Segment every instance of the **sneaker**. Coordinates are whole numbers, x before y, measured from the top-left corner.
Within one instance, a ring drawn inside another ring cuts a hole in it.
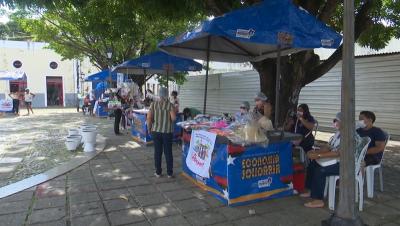
[[[173,175],[168,175],[168,178],[171,179],[175,178],[175,176]]]
[[[154,173],[154,175],[156,178],[160,178],[161,176],[161,174]]]

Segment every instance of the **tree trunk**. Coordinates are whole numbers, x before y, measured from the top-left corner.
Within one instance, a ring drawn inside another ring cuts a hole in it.
[[[305,63],[312,58],[309,57],[314,57],[314,53],[305,51],[303,52],[281,57],[281,81],[279,103],[279,107],[280,109],[278,117],[278,125],[274,125],[277,127],[282,127],[290,116],[295,112],[298,104],[299,96],[301,89],[304,85],[306,70],[310,65]],[[271,102],[273,106],[276,106],[275,100],[276,92],[276,59],[266,59],[259,62],[254,62],[252,63],[255,69],[259,74],[260,82],[260,89],[268,98]],[[273,109],[273,112],[271,120],[274,121],[275,114]]]

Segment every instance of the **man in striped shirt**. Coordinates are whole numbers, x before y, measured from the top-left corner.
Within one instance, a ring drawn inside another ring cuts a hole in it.
[[[164,87],[160,87],[159,91],[159,95],[160,99],[152,103],[149,110],[147,117],[147,125],[148,129],[152,134],[153,139],[154,143],[154,153],[155,167],[156,169],[155,176],[159,178],[162,174],[161,162],[162,158],[162,154],[164,151],[167,167],[167,172],[168,178],[173,178],[173,158],[172,151],[173,129],[174,124],[173,123],[176,119],[176,112],[174,106],[169,102],[168,97],[168,90]]]

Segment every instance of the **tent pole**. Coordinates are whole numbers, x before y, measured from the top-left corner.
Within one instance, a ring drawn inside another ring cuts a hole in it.
[[[209,35],[207,38],[207,54],[206,58],[207,62],[206,65],[206,73],[205,84],[204,101],[203,110],[203,114],[206,114],[207,95],[208,83],[209,64],[210,46],[211,38]]]
[[[281,54],[281,46],[282,45],[278,44],[277,59],[277,63],[276,61],[277,66],[276,71],[276,81],[275,100],[275,116],[274,127],[277,128],[278,128],[279,118],[279,107],[280,93],[280,89],[281,71],[281,66],[280,62]]]

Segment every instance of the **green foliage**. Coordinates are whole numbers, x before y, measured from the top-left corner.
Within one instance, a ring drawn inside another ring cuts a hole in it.
[[[110,63],[106,56],[107,49],[111,48],[113,52],[111,63],[115,65],[127,60],[146,54],[155,50],[159,41],[169,36],[175,35],[190,28],[203,18],[200,12],[190,17],[179,15],[165,19],[161,14],[153,13],[152,4],[145,3],[154,1],[132,0],[123,0],[119,1],[113,0],[59,1],[51,1],[51,5],[48,1],[14,1],[14,7],[28,7],[31,15],[22,15],[15,18],[22,27],[33,35],[34,39],[49,43],[49,48],[54,50],[66,59],[89,57],[92,63],[101,69],[107,68]],[[181,76],[177,76],[178,81],[182,81]]]

